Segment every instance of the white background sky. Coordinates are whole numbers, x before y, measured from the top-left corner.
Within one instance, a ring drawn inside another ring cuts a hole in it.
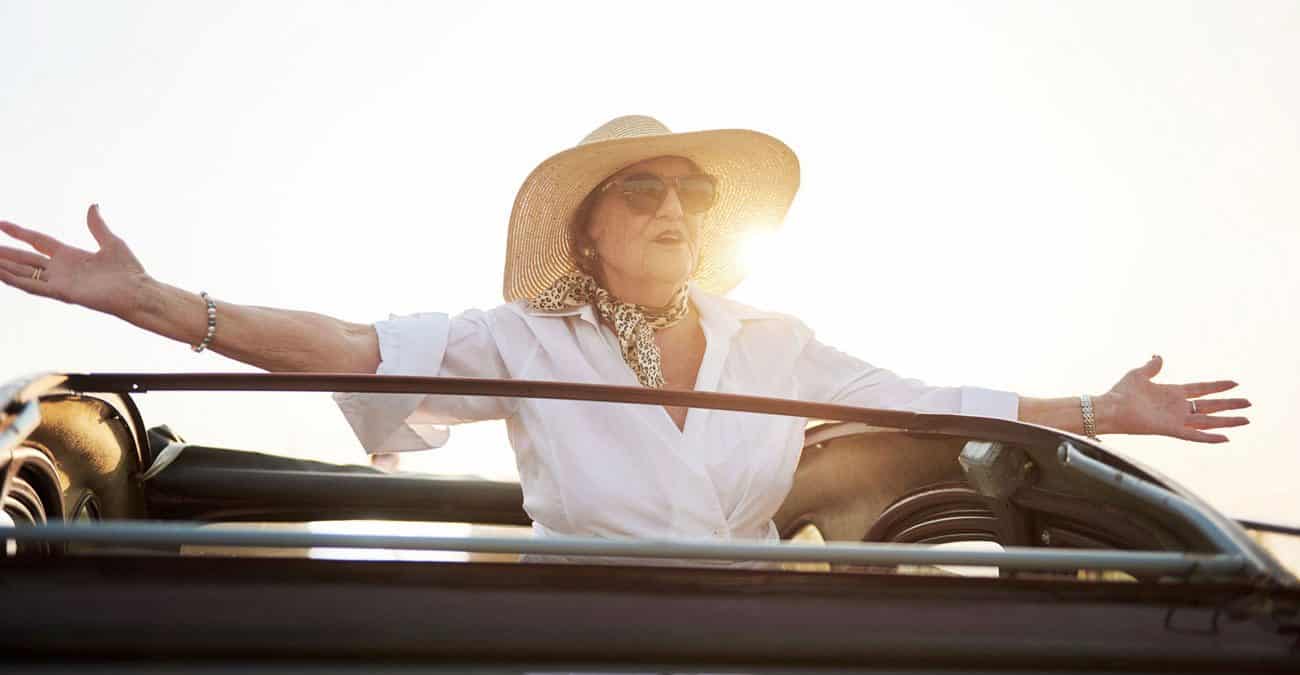
[[[413,311],[456,311],[499,304],[505,228],[515,190],[534,165],[617,114],[651,114],[677,130],[749,127],[783,138],[802,158],[803,187],[781,233],[734,298],[798,315],[830,343],[906,375],[941,384],[976,384],[1041,396],[1101,393],[1156,351],[1167,359],[1163,382],[1232,378],[1254,403],[1251,426],[1231,431],[1228,445],[1197,445],[1169,439],[1110,437],[1107,443],[1170,475],[1231,515],[1300,522],[1296,418],[1300,218],[1300,5],[1294,2],[648,3],[0,2],[0,216],[88,247],[83,211],[94,200],[156,278],[228,301],[313,310],[360,322]],[[115,319],[0,288],[0,380],[35,371],[228,371],[248,368],[141,332]],[[191,440],[355,462],[362,452],[326,395],[180,394],[142,396],[146,422],[167,423]],[[449,448],[409,459],[410,468],[514,477],[502,426],[488,422],[456,430]]]

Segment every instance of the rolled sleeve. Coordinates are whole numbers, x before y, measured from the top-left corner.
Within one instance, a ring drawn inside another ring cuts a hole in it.
[[[814,340],[809,333],[796,367],[796,375],[800,384],[801,396],[811,400],[868,407],[934,413],[951,413],[1014,420],[1018,418],[1019,397],[1016,393],[971,386],[953,387],[933,386],[916,379],[901,377],[888,369],[880,368]]]
[[[960,388],[961,392],[960,414],[1010,420],[1018,420],[1019,395],[1014,392],[977,387],[965,386]]]
[[[368,453],[397,452],[435,448],[445,444],[449,435],[447,426],[429,421],[420,421],[417,413],[428,396],[420,394],[335,393],[334,399],[363,447]],[[450,318],[445,314],[427,313],[401,317],[394,316],[374,324],[379,344],[381,362],[375,373],[380,375],[439,376],[450,334]]]

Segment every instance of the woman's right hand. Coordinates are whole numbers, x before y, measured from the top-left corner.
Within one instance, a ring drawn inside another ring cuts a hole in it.
[[[0,281],[31,294],[79,305],[125,318],[136,302],[141,285],[149,279],[142,265],[124,242],[110,231],[99,212],[98,205],[91,205],[87,213],[87,227],[100,248],[93,252],[66,245],[51,236],[0,220],[0,231],[32,247],[36,252],[0,245]]]
[[[35,295],[53,298],[111,314],[146,330],[194,346],[206,338],[210,320],[206,303],[199,294],[163,283],[150,277],[127,245],[107,228],[95,204],[87,212],[87,225],[99,248],[92,252],[69,246],[43,233],[0,221],[0,232],[29,245],[35,252],[0,245],[0,282]],[[273,372],[324,372],[375,373],[381,361],[377,332],[372,325],[355,324],[315,313],[241,305],[223,301],[216,303],[219,327],[209,348],[227,357]]]

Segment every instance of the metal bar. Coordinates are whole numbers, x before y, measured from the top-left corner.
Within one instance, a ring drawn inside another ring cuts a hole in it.
[[[757,396],[565,382],[503,379],[396,376],[304,373],[285,374],[209,373],[176,375],[139,373],[116,373],[112,374],[68,374],[65,386],[69,389],[85,392],[107,391],[125,393],[141,393],[149,391],[267,391],[336,392],[523,397],[691,407],[832,420],[855,421],[896,428],[907,428],[919,415],[913,412],[875,409]]]
[[[1107,465],[1084,454],[1067,441],[1063,441],[1058,450],[1058,457],[1063,465],[1081,474],[1129,495],[1192,526],[1216,548],[1221,552],[1239,557],[1249,568],[1252,574],[1266,574],[1269,567],[1249,550],[1241,545],[1203,511],[1173,492]]]
[[[1034,446],[1056,447],[1065,437],[1061,431],[1020,422],[955,414],[920,413],[756,396],[566,382],[479,378],[419,377],[337,373],[191,373],[183,374],[103,373],[99,374],[69,374],[64,385],[69,390],[85,393],[110,392],[126,395],[151,391],[264,391],[343,392],[514,397],[557,399],[690,407],[789,416],[828,421],[861,422],[871,426],[954,435],[964,435]]]
[[[1261,532],[1282,534],[1294,536],[1300,536],[1300,527],[1242,519],[1237,519],[1238,524],[1247,529]]]
[[[221,546],[242,547],[384,549],[547,555],[573,557],[598,557],[716,561],[815,562],[867,565],[930,565],[995,566],[1006,569],[1071,571],[1081,569],[1125,570],[1134,573],[1179,576],[1239,576],[1246,567],[1241,555],[1208,555],[1167,552],[1085,551],[1058,549],[1010,548],[1003,551],[971,551],[907,544],[885,544],[833,542],[826,545],[578,538],[574,537],[517,538],[505,537],[453,537],[351,534],[204,528],[193,525],[119,522],[91,524],[50,524],[28,527],[0,527],[0,538],[26,542],[65,543],[123,546]]]

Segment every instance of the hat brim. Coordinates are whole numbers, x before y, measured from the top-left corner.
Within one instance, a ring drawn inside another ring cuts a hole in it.
[[[605,179],[630,165],[658,156],[682,156],[695,162],[703,172],[719,177],[718,198],[701,223],[700,259],[693,280],[701,289],[720,294],[730,291],[744,276],[737,254],[739,245],[750,231],[775,229],[782,223],[799,185],[799,163],[793,151],[778,139],[756,131],[731,129],[627,137],[588,143],[557,153],[540,164],[523,183],[515,199],[508,230],[503,292],[506,302],[535,297],[575,267],[567,229],[581,201]]]

